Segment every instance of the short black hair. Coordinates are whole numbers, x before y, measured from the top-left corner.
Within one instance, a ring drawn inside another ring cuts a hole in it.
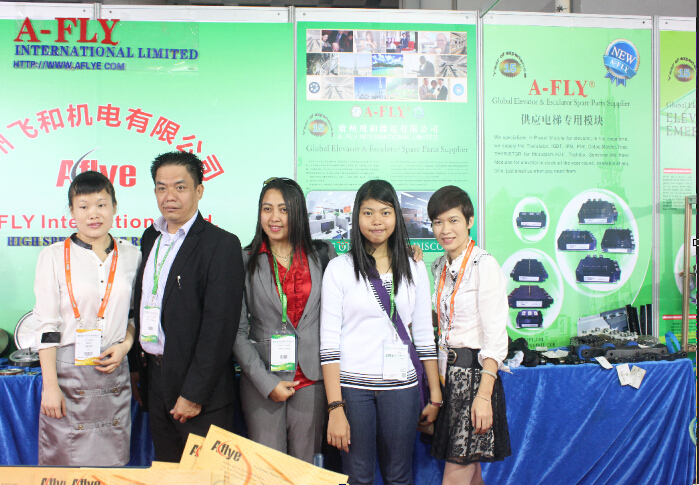
[[[203,163],[194,153],[176,151],[159,154],[152,162],[150,170],[154,183],[155,183],[157,171],[161,166],[174,165],[184,166],[192,177],[197,186],[202,184],[203,180]]]
[[[438,190],[430,197],[427,208],[429,219],[433,220],[443,213],[455,208],[459,208],[466,219],[467,224],[474,215],[474,208],[471,200],[468,194],[462,189],[456,186],[449,185],[443,187]]]
[[[352,215],[352,228],[350,232],[351,246],[350,252],[353,260],[355,277],[359,282],[360,276],[367,281],[372,276],[378,276],[375,259],[366,252],[365,245],[366,238],[361,232],[359,225],[360,208],[366,200],[374,199],[393,207],[396,220],[394,232],[389,236],[388,245],[395,285],[395,294],[397,294],[401,282],[405,279],[405,283],[413,283],[410,262],[412,251],[408,234],[398,197],[393,187],[389,182],[382,180],[370,180],[361,186],[356,195]]]
[[[77,175],[70,184],[68,191],[69,208],[73,209],[73,200],[75,196],[98,193],[105,189],[111,197],[114,207],[117,203],[113,185],[107,177],[100,172],[92,171],[86,171]]]

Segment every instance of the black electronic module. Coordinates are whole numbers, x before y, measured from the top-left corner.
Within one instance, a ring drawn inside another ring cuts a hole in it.
[[[614,204],[600,199],[589,199],[584,203],[583,203],[578,213],[578,220],[580,224],[614,224],[617,220],[618,214]]]
[[[543,317],[540,311],[536,310],[522,310],[518,312],[516,319],[516,328],[541,328],[543,325]]]
[[[594,251],[597,246],[597,241],[593,234],[589,231],[571,230],[565,230],[561,232],[557,241],[557,246],[560,251]]]
[[[605,230],[601,245],[602,252],[613,253],[633,253],[635,249],[635,244],[633,234],[630,229],[623,229],[609,228]]]
[[[553,298],[543,289],[536,285],[525,285],[519,287],[512,291],[508,297],[508,303],[511,308],[549,308],[553,302]]]
[[[517,262],[510,274],[514,281],[523,282],[541,282],[545,281],[548,275],[542,263],[536,259],[524,259]]]
[[[592,283],[615,283],[620,280],[621,271],[617,261],[608,258],[588,256],[581,260],[576,269],[576,278],[577,282]]]
[[[546,227],[547,219],[546,215],[544,211],[538,212],[520,212],[516,220],[517,226],[521,228],[536,229],[542,228]]]

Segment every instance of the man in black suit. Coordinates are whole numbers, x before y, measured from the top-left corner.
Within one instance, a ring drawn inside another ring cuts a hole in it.
[[[244,283],[244,271],[239,240],[236,236],[207,222],[198,211],[198,203],[203,194],[203,164],[196,155],[183,152],[172,152],[159,155],[151,165],[157,202],[162,216],[145,231],[141,240],[142,260],[135,287],[135,324],[139,339],[130,356],[130,364],[138,359],[140,398],[147,406],[157,461],[179,462],[189,433],[205,436],[211,423],[226,429],[232,430],[235,375],[232,360],[232,349],[238,327]]]
[[[448,89],[446,85],[444,85],[444,80],[440,78],[436,81],[438,81],[438,86],[436,91],[437,93],[437,99],[440,100],[447,100],[448,93]]]

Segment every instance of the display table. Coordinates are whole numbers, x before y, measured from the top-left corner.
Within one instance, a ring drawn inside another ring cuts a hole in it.
[[[502,462],[483,465],[484,482],[489,485],[561,485],[660,485],[686,485],[694,483],[695,447],[690,437],[689,426],[696,413],[695,407],[696,383],[692,363],[688,358],[673,362],[651,362],[632,364],[647,370],[639,390],[626,386],[620,386],[616,370],[603,370],[596,363],[573,366],[552,365],[514,369],[512,375],[501,372],[506,396],[508,421],[513,455]],[[421,443],[416,443],[414,472],[416,484],[440,485],[444,463],[427,457],[427,447]]]
[[[620,385],[615,370],[602,370],[598,365],[558,366],[552,365],[515,369],[512,375],[501,373],[505,389],[513,455],[502,462],[483,465],[483,475],[487,485],[574,484],[607,485],[678,485],[691,484],[694,478],[695,450],[689,431],[690,422],[695,416],[695,379],[691,360],[634,364],[648,371],[639,390]],[[37,465],[37,445],[41,382],[40,376],[0,377],[0,465]],[[414,480],[416,485],[439,485],[441,481],[444,463],[430,458],[428,447],[416,439],[414,458]],[[132,465],[149,465],[153,455],[146,415],[133,405]]]

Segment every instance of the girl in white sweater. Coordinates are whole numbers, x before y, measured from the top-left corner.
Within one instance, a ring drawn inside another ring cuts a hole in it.
[[[374,180],[364,184],[357,193],[354,203],[350,252],[331,261],[325,273],[322,290],[321,336],[321,361],[329,406],[328,443],[343,450],[343,467],[351,485],[373,483],[377,450],[382,479],[388,484],[412,484],[412,452],[417,424],[430,424],[436,419],[442,400],[438,377],[431,311],[429,281],[424,263],[411,260],[407,232],[396,193],[388,181]],[[423,372],[423,363],[429,386],[429,403],[421,409],[418,383]]]

